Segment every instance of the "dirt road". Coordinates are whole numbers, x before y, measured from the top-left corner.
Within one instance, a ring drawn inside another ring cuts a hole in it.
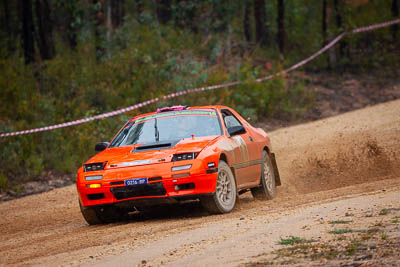
[[[324,239],[330,226],[329,221],[344,220],[350,208],[354,227],[370,223],[371,218],[376,218],[382,209],[393,209],[392,217],[378,217],[395,221],[395,213],[400,207],[400,100],[387,103],[323,120],[283,129],[270,133],[281,173],[283,187],[278,188],[278,197],[272,201],[256,201],[247,193],[241,196],[237,207],[231,214],[208,216],[196,201],[146,213],[133,214],[128,222],[88,227],[79,211],[77,195],[73,186],[58,189],[45,193],[6,202],[0,204],[0,265],[32,265],[36,264],[51,265],[107,265],[114,264],[134,266],[184,265],[227,265],[234,266],[258,260],[257,255],[273,252],[279,248],[278,241],[286,236],[297,236],[313,239]],[[373,216],[364,216],[368,210]]]

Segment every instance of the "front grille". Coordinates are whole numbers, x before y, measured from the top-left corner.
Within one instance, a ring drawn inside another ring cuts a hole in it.
[[[114,187],[110,188],[110,190],[116,199],[118,200],[136,197],[151,196],[162,196],[166,194],[166,190],[165,189],[162,182],[156,182],[158,183],[141,184],[129,186]]]
[[[113,181],[115,182],[110,182],[110,185],[117,185],[124,184],[124,181]]]
[[[156,177],[152,177],[148,178],[148,181],[155,181],[160,180],[163,178],[159,176]]]
[[[195,188],[195,184],[193,183],[186,183],[184,184],[179,184],[175,186],[175,188],[177,191],[182,190],[188,190],[193,189]]]
[[[105,198],[105,197],[104,193],[99,193],[95,194],[89,194],[87,195],[89,200],[97,200]]]

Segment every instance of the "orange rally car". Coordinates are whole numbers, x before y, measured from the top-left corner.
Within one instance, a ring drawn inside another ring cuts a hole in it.
[[[159,109],[155,112],[137,116],[126,123],[110,143],[105,142],[96,144],[95,150],[99,152],[79,168],[77,175],[77,190],[79,195],[81,212],[88,224],[95,224],[112,222],[124,217],[129,212],[156,204],[174,202],[181,200],[200,199],[202,205],[211,213],[227,213],[233,209],[238,195],[249,190],[256,199],[272,199],[276,193],[276,186],[281,185],[279,174],[274,155],[271,149],[270,139],[262,129],[253,127],[235,111],[225,106],[205,106],[197,107],[175,106]]]

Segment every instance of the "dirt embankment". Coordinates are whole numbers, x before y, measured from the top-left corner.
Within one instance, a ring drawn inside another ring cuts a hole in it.
[[[281,237],[298,235],[304,225],[314,225],[320,214],[334,221],[334,207],[343,215],[346,205],[360,205],[358,209],[370,209],[397,208],[396,203],[400,203],[400,101],[394,101],[327,119],[275,131],[270,134],[280,170],[283,184],[278,190],[278,197],[272,201],[255,201],[250,194],[244,194],[233,212],[225,215],[211,216],[204,212],[196,201],[170,207],[166,210],[132,214],[129,221],[109,225],[88,227],[80,215],[75,188],[71,186],[44,193],[6,202],[0,204],[0,213],[4,215],[0,221],[0,265],[23,265],[42,264],[46,265],[119,263],[129,265],[150,265],[201,264],[203,257],[223,265],[234,265],[250,262],[253,256],[274,251]],[[316,233],[304,238],[315,238]]]

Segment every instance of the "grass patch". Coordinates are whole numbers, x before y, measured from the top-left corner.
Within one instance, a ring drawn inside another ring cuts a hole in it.
[[[337,257],[340,253],[334,246],[323,244],[314,244],[316,245],[308,244],[302,244],[280,249],[275,252],[279,257],[298,257],[296,258],[304,257],[308,257],[312,260],[317,260],[322,258],[329,259],[333,259]]]
[[[382,209],[379,213],[379,215],[386,215],[390,213],[390,209]]]
[[[393,219],[391,222],[396,224],[400,222],[399,221],[398,219]]]
[[[352,221],[337,220],[336,221],[332,221],[328,223],[330,224],[348,224],[352,222]]]
[[[363,231],[364,235],[363,233],[360,238],[365,241],[366,240],[367,240],[371,239],[374,235],[375,234],[381,231],[379,228],[374,227],[372,228],[371,228],[365,231]]]
[[[366,233],[371,234],[377,233],[377,232],[381,231],[381,230],[375,227],[371,228],[366,231]]]
[[[355,254],[357,250],[361,245],[361,241],[359,240],[353,240],[346,248],[345,254],[350,256]]]
[[[365,230],[348,229],[347,229],[336,229],[328,232],[331,234],[341,234],[350,233],[361,232],[365,232]]]
[[[384,233],[381,234],[381,239],[383,240],[387,240],[388,236]]]
[[[279,242],[277,243],[280,245],[292,245],[297,244],[310,243],[315,241],[313,239],[309,240],[301,238],[299,237],[291,236],[287,238],[281,238]]]

